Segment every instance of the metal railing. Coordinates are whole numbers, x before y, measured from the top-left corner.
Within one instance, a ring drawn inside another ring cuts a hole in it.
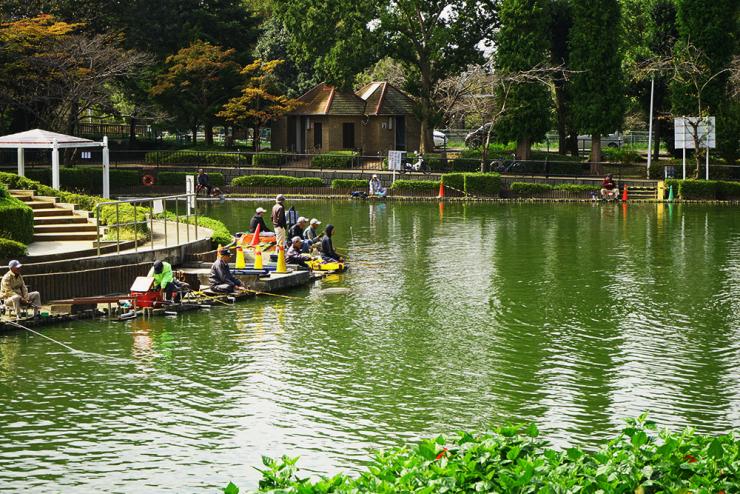
[[[170,222],[175,224],[176,240],[176,245],[180,245],[180,223],[185,225],[186,242],[190,243],[190,225],[194,224],[194,238],[198,240],[198,226],[197,193],[187,193],[160,197],[139,198],[124,200],[102,202],[97,204],[95,212],[96,224],[96,239],[97,256],[101,256],[101,211],[104,206],[115,206],[115,223],[106,225],[110,233],[110,228],[115,227],[115,236],[116,254],[121,252],[121,227],[133,226],[133,233],[134,251],[138,252],[140,246],[150,243],[152,253],[155,249],[155,235],[154,228],[155,220],[162,220],[163,228],[164,247],[168,246],[169,239],[167,231],[168,215],[172,215],[167,210],[167,201],[174,201],[175,205],[174,219],[169,219]],[[121,222],[121,213],[120,209],[122,204],[129,204],[133,206],[133,220]],[[138,226],[148,224],[150,237],[149,242],[145,241],[140,244]],[[185,203],[185,215],[180,215],[180,203],[183,199]],[[161,213],[155,213],[155,203],[161,203]],[[138,214],[142,214],[142,222],[138,218]],[[180,221],[183,216],[185,221]],[[190,218],[194,218],[191,224]]]

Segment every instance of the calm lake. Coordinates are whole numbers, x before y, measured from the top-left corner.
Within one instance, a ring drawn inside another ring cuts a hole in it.
[[[660,425],[678,429],[690,424],[702,432],[717,433],[740,427],[740,216],[738,208],[669,205],[376,203],[336,201],[293,202],[300,214],[336,225],[335,246],[351,250],[351,271],[289,294],[298,299],[269,297],[183,316],[121,322],[96,321],[49,328],[43,333],[87,354],[75,354],[43,338],[24,332],[0,333],[0,492],[163,492],[216,493],[231,480],[244,489],[256,487],[262,456],[298,455],[305,474],[329,474],[360,469],[373,450],[462,429],[473,431],[506,421],[534,421],[557,447],[577,444],[595,447],[621,428],[622,420],[647,410]],[[257,204],[269,209],[271,200],[206,204],[203,213],[222,219],[234,231],[245,229]]]

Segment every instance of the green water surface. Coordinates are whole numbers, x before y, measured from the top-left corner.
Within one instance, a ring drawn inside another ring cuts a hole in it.
[[[20,331],[0,334],[0,492],[216,492],[231,480],[246,489],[256,485],[261,454],[301,456],[300,465],[311,475],[360,469],[373,450],[459,429],[474,430],[505,421],[534,421],[557,447],[573,444],[596,446],[621,427],[622,419],[647,411],[662,425],[676,429],[691,424],[703,432],[716,433],[740,427],[740,223],[737,208],[665,205],[435,204],[318,201],[294,203],[300,214],[336,224],[335,245],[351,250],[351,271],[290,293],[299,299],[264,298],[174,318],[115,322],[95,321],[45,329],[44,334],[85,353],[75,354],[43,338]],[[257,204],[270,208],[269,200],[204,204],[202,211],[225,221],[234,232],[245,228]]]

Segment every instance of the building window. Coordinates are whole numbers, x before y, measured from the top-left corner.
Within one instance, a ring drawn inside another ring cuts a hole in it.
[[[314,122],[313,127],[313,144],[315,149],[321,149],[323,145],[322,123],[318,122]]]
[[[355,149],[355,127],[354,123],[343,123],[343,149]]]

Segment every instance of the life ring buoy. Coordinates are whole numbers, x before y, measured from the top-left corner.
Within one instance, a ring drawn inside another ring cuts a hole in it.
[[[155,183],[155,179],[153,175],[149,174],[145,174],[142,178],[142,184],[145,186],[150,187],[154,185]]]

